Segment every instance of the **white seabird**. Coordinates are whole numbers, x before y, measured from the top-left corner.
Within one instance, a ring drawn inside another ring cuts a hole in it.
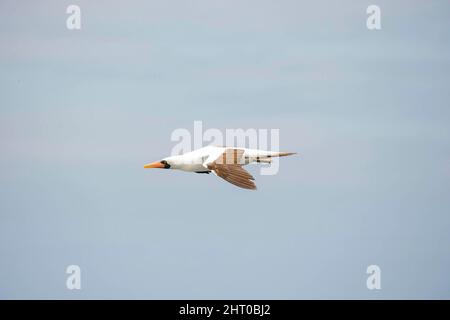
[[[242,188],[255,190],[256,186],[254,182],[254,177],[241,167],[250,163],[270,163],[272,157],[280,157],[295,154],[290,152],[277,152],[243,148],[222,147],[214,146],[208,146],[180,155],[167,157],[159,161],[144,165],[144,168],[153,168],[176,169],[190,172],[201,173],[208,173],[212,172],[228,182]]]

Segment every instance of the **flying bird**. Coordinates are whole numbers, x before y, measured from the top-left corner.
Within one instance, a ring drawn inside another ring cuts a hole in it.
[[[208,146],[180,155],[167,157],[161,160],[144,165],[144,168],[176,169],[191,172],[208,174],[212,172],[217,176],[238,187],[248,189],[255,190],[256,186],[254,182],[254,177],[243,168],[243,166],[252,163],[271,163],[271,158],[286,156],[296,154],[289,152],[280,152],[266,151],[254,149],[212,146]]]

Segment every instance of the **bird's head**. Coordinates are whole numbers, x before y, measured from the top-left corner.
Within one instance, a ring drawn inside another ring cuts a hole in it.
[[[154,162],[144,165],[144,168],[153,168],[170,169],[171,167],[171,165],[167,160],[163,159],[164,160]]]

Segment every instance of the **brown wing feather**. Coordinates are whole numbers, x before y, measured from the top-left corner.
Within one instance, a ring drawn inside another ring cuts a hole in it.
[[[245,170],[240,163],[243,161],[242,156],[245,151],[238,149],[227,149],[217,160],[207,166],[209,169],[214,171],[218,176],[230,183],[242,188],[254,190],[256,189],[256,185],[252,180],[255,178]]]
[[[256,189],[256,184],[251,180],[254,180],[253,176],[252,176],[239,165],[217,165],[215,171],[218,176],[231,183],[239,187],[253,190]]]
[[[244,164],[243,153],[244,155],[244,151],[245,150],[228,148],[222,154],[222,155],[217,158],[214,162],[218,165],[242,164]]]

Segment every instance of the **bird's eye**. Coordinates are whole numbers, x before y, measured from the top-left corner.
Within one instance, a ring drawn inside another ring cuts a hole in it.
[[[166,169],[169,169],[171,167],[166,160],[163,160],[159,162],[163,165],[164,165],[165,170]]]

